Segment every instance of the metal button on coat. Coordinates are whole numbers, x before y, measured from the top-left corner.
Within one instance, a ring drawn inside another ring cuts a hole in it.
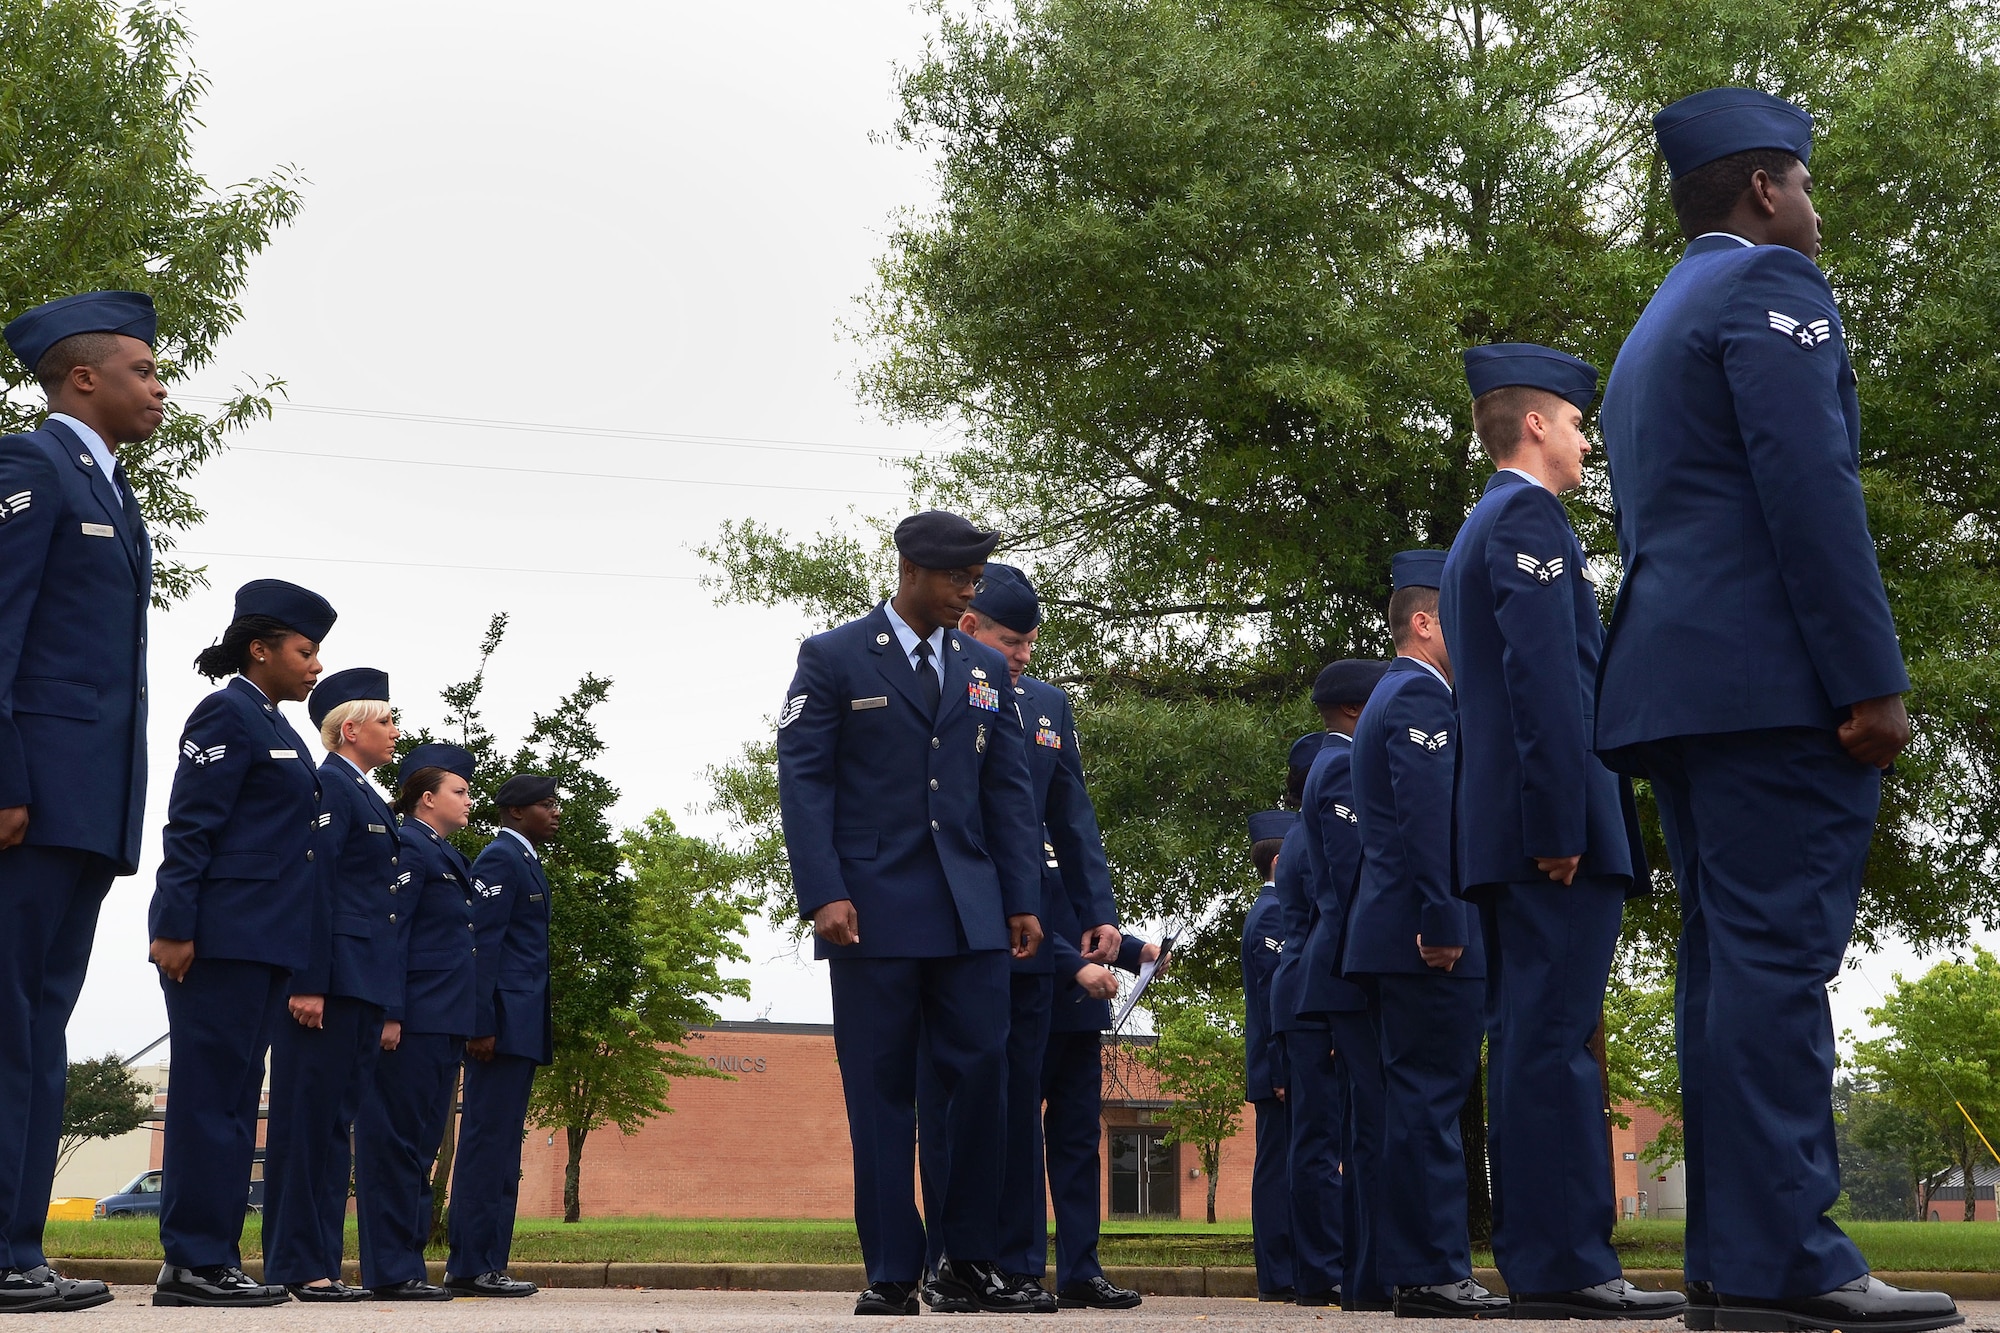
[[[931,790],[935,791],[939,789],[939,783],[937,779],[934,778],[930,780],[929,785]]]
[[[931,826],[934,831],[938,830],[940,826],[937,820],[933,819],[931,822]]]
[[[931,744],[934,750],[940,747],[940,739],[934,736],[931,740]]]

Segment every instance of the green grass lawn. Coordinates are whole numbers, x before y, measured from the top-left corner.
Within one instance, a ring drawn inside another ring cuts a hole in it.
[[[860,1263],[854,1227],[847,1221],[758,1221],[657,1219],[591,1219],[571,1226],[547,1219],[523,1219],[517,1224],[513,1258],[523,1262]],[[1876,1269],[1914,1271],[2000,1271],[2000,1223],[1948,1224],[1854,1222],[1846,1227]],[[1114,1266],[1248,1266],[1252,1261],[1248,1222],[1107,1221],[1100,1247],[1101,1261]],[[46,1246],[51,1255],[76,1258],[160,1258],[157,1223],[150,1219],[49,1223]],[[1622,1224],[1613,1238],[1627,1268],[1678,1268],[1683,1227],[1677,1222],[1649,1221]],[[259,1217],[247,1218],[242,1247],[247,1257],[261,1254]],[[354,1223],[349,1219],[346,1251],[351,1259],[357,1254]],[[1474,1263],[1490,1266],[1490,1254],[1480,1253]]]

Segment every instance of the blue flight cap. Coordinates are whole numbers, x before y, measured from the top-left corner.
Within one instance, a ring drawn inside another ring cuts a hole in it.
[[[0,333],[30,373],[35,372],[46,353],[59,341],[77,334],[107,332],[134,337],[152,346],[156,340],[156,315],[151,297],[143,293],[124,291],[103,291],[68,296],[37,306],[14,318]]]
[[[1388,662],[1377,659],[1344,659],[1327,665],[1317,676],[1311,694],[1312,701],[1317,707],[1344,704],[1365,704],[1388,669]]]
[[[494,804],[501,808],[518,808],[536,805],[557,795],[558,784],[555,778],[536,774],[518,774],[508,779],[495,793]]]
[[[337,614],[329,602],[317,593],[283,580],[259,579],[243,585],[236,593],[233,618],[237,620],[254,615],[267,617],[316,642],[323,640],[337,618]]]
[[[1597,368],[1568,353],[1530,343],[1498,343],[1467,348],[1463,354],[1465,373],[1472,396],[1476,399],[1498,388],[1520,386],[1544,390],[1570,402],[1585,412],[1595,397],[1599,375]]]
[[[1325,732],[1321,730],[1304,734],[1293,742],[1288,753],[1288,768],[1292,770],[1308,769],[1324,744]]]
[[[413,773],[428,767],[442,768],[466,780],[470,784],[473,779],[475,763],[473,755],[462,747],[447,743],[432,742],[419,745],[410,751],[400,762],[397,769],[397,784],[400,788]]]
[[[1297,812],[1282,810],[1270,810],[1252,813],[1248,818],[1249,837],[1253,844],[1272,839],[1283,839],[1298,818]]]
[[[1392,591],[1408,587],[1441,588],[1443,570],[1447,552],[1442,550],[1420,549],[1396,553],[1392,558]]]
[[[1012,566],[988,562],[984,569],[984,584],[970,603],[971,609],[1010,629],[1024,634],[1037,629],[1042,619],[1038,596],[1023,572]]]
[[[308,714],[315,727],[321,726],[329,713],[342,704],[362,700],[376,700],[386,702],[390,699],[388,674],[376,668],[347,668],[323,678],[316,684],[308,698]]]
[[[1719,87],[1692,94],[1665,107],[1653,117],[1658,144],[1674,180],[1718,159],[1741,152],[1764,149],[1788,152],[1806,164],[1811,152],[1812,115],[1799,106],[1754,88]]]
[[[900,554],[914,564],[926,569],[953,570],[984,563],[998,541],[998,533],[979,529],[962,516],[940,510],[930,510],[907,517],[895,529],[894,540]]]

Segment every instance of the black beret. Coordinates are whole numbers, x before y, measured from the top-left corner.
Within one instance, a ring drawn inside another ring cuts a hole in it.
[[[898,524],[894,534],[895,543],[901,555],[919,567],[942,570],[959,569],[984,563],[998,541],[998,533],[979,529],[963,517],[946,511],[930,510],[907,517]]]
[[[233,615],[238,620],[254,615],[267,617],[314,641],[322,641],[337,619],[337,613],[325,598],[307,589],[282,580],[260,578],[244,585],[236,592]]]
[[[1012,630],[1025,634],[1036,629],[1042,621],[1039,599],[1032,585],[1020,570],[1006,564],[988,563],[984,568],[983,585],[970,604],[971,609]]]
[[[1248,818],[1249,835],[1253,844],[1272,839],[1282,839],[1298,819],[1297,812],[1281,810],[1253,812]]]
[[[520,774],[511,777],[499,787],[494,798],[495,805],[502,808],[517,808],[535,805],[557,795],[558,785],[555,779],[537,774]]]
[[[386,672],[371,668],[349,668],[325,677],[318,682],[308,697],[308,713],[314,726],[322,725],[327,715],[342,704],[362,700],[389,701],[389,680]]]
[[[1311,694],[1312,702],[1317,706],[1345,704],[1365,704],[1388,669],[1388,662],[1377,659],[1344,659],[1327,665],[1317,676]]]

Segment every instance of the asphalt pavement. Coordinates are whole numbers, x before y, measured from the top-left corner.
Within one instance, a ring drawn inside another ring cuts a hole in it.
[[[631,1289],[557,1289],[519,1300],[463,1299],[434,1305],[367,1302],[337,1306],[296,1304],[259,1310],[230,1311],[152,1307],[150,1287],[119,1286],[113,1303],[87,1312],[16,1316],[6,1321],[6,1332],[44,1328],[71,1333],[130,1329],[175,1333],[252,1333],[259,1330],[393,1330],[397,1333],[566,1333],[701,1333],[743,1330],[879,1330],[880,1322],[858,1323],[852,1314],[852,1296],[840,1293]],[[919,1316],[993,1328],[1098,1329],[1137,1333],[1170,1328],[1189,1333],[1320,1329],[1350,1333],[1386,1333],[1393,1321],[1388,1315],[1305,1309],[1241,1299],[1150,1296],[1137,1311],[1063,1311],[1054,1316]],[[2000,1302],[1961,1302],[1969,1333],[2000,1333]],[[1680,1323],[1591,1324],[1591,1333],[1679,1333]],[[1550,1323],[1539,1328],[1581,1333],[1585,1325]]]

